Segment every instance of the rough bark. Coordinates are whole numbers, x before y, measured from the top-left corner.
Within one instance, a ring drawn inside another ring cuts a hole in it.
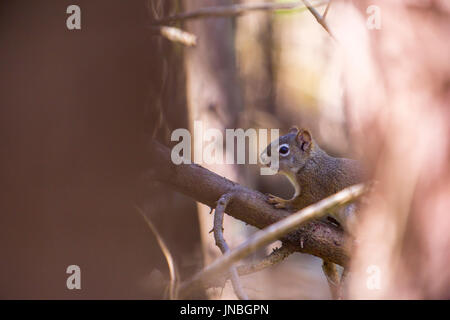
[[[211,207],[215,207],[215,202],[224,194],[234,190],[238,190],[237,194],[229,204],[226,213],[235,218],[261,229],[280,220],[290,214],[286,211],[274,208],[266,202],[266,196],[259,192],[245,187],[218,175],[196,164],[173,165],[170,158],[170,151],[165,147],[157,143],[152,143],[150,147],[152,157],[158,164],[158,169],[153,172],[154,178],[171,186],[184,194],[193,198],[198,201]],[[282,239],[280,239],[299,252],[311,254],[331,262],[341,265],[346,265],[349,258],[349,248],[343,232],[335,226],[324,221],[313,221],[291,233]]]

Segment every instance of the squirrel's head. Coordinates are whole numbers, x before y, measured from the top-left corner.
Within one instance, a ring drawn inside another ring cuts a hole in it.
[[[305,129],[299,129],[296,127],[292,127],[286,135],[279,137],[278,141],[274,141],[268,145],[264,152],[261,155],[262,161],[268,166],[272,165],[268,159],[272,159],[273,156],[278,157],[279,161],[279,167],[278,172],[290,175],[290,174],[298,172],[306,163],[310,157],[314,142],[313,141],[311,133]],[[277,148],[272,149],[272,145]],[[277,153],[272,155],[272,152],[276,152]]]

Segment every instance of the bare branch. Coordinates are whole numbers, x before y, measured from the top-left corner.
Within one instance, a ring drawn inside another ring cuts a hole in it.
[[[245,242],[233,250],[229,251],[198,273],[192,277],[192,279],[180,285],[180,294],[186,295],[189,292],[191,287],[195,287],[204,280],[229,268],[232,264],[244,258],[256,250],[276,240],[299,227],[301,225],[313,219],[317,219],[325,215],[332,209],[342,206],[359,198],[366,190],[365,184],[359,184],[344,189],[337,193],[299,211],[271,225],[264,229],[257,232],[253,235]]]
[[[219,248],[223,254],[224,254],[230,250],[223,236],[223,224],[224,214],[226,207],[233,196],[233,193],[227,193],[222,196],[219,200],[216,207],[215,211],[214,222],[214,235],[216,244]],[[238,298],[242,300],[248,300],[248,296],[246,294],[243,289],[235,266],[231,265],[229,269],[230,275],[231,280],[233,288]]]
[[[240,185],[214,173],[196,164],[186,164],[174,165],[171,159],[170,149],[152,140],[149,145],[147,155],[152,168],[149,172],[153,173],[146,178],[164,183],[176,190],[210,207],[215,207],[217,201],[222,195],[234,190],[239,190],[235,194],[232,201],[227,206],[226,213],[246,223],[261,229],[281,220],[290,214],[287,210],[273,208],[267,201],[267,197],[263,194]],[[330,223],[322,220],[315,220],[282,237],[283,243],[289,244],[295,251],[314,255],[326,260],[343,266],[347,265],[349,257],[350,242],[346,242],[346,235],[341,229]]]
[[[255,273],[261,271],[282,261],[290,255],[296,251],[288,245],[284,245],[281,247],[276,249],[269,255],[260,261],[253,263],[236,266],[236,269],[239,276],[244,276]],[[217,287],[223,286],[226,280],[231,277],[229,272],[219,277],[215,277],[210,279],[206,279],[202,284],[204,288]],[[192,289],[198,289],[196,287]]]
[[[193,34],[185,31],[181,29],[175,27],[163,26],[151,26],[150,28],[155,31],[159,34],[171,41],[174,42],[180,43],[186,46],[195,46],[197,41],[197,37]]]
[[[308,0],[302,0],[305,5],[307,8],[315,18],[320,25],[326,30],[333,39],[335,39],[334,35],[333,35],[328,26],[325,20],[310,3]]]
[[[195,11],[182,13],[155,20],[155,24],[163,24],[176,21],[182,21],[190,19],[194,19],[210,17],[216,17],[237,16],[256,11],[270,11],[283,10],[296,9],[305,10],[306,8],[302,1],[296,1],[298,2],[278,3],[254,3],[238,4],[227,6],[214,6],[202,8]],[[330,1],[321,1],[314,4],[314,6],[318,7],[326,4]]]
[[[322,16],[322,19],[325,20],[329,10],[332,0],[329,0],[329,1]]]
[[[178,296],[177,287],[179,276],[173,257],[164,240],[158,231],[156,227],[140,208],[137,206],[135,206],[136,210],[138,211],[145,221],[156,238],[159,245],[168,265],[170,277],[169,288],[169,298],[172,300],[177,299]]]
[[[254,273],[261,271],[282,261],[294,252],[293,249],[285,245],[281,247],[276,249],[268,256],[259,262],[247,265],[243,265],[237,266],[237,271],[240,276],[246,275]]]

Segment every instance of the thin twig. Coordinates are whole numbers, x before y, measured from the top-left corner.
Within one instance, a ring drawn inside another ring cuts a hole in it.
[[[335,39],[334,35],[333,35],[328,26],[325,20],[318,12],[309,2],[308,0],[302,0],[305,5],[307,8],[315,18],[320,25],[326,30],[333,39]]]
[[[307,10],[304,4],[301,0],[296,2],[282,3],[257,3],[237,4],[226,6],[214,6],[202,8],[195,11],[189,12],[181,13],[155,20],[155,24],[165,24],[170,22],[209,17],[216,17],[237,16],[255,11],[268,11],[285,10],[294,9]],[[328,1],[321,1],[314,4],[317,7],[328,4]]]
[[[327,214],[330,210],[344,205],[355,200],[365,193],[367,187],[363,184],[359,184],[344,189],[337,193],[305,208],[255,233],[245,242],[236,248],[227,252],[201,271],[192,277],[191,279],[180,285],[180,294],[184,295],[189,292],[191,287],[195,287],[204,280],[227,269],[236,262],[246,257],[253,252],[262,247],[269,244],[290,232],[296,229],[301,225],[313,219],[319,218]]]
[[[325,20],[331,4],[332,0],[329,0],[329,1],[322,16],[322,19]]]
[[[156,238],[159,245],[168,265],[169,272],[170,276],[169,289],[169,297],[172,301],[178,298],[178,292],[177,287],[179,276],[177,268],[172,255],[165,242],[161,235],[159,233],[156,227],[151,221],[145,214],[142,209],[135,205],[136,210],[138,211],[145,221]]]
[[[276,249],[269,255],[262,260],[258,262],[246,265],[241,265],[236,267],[238,272],[239,276],[247,275],[261,271],[282,261],[295,251],[287,246],[283,245],[282,247]]]
[[[296,251],[288,245],[283,245],[282,247],[275,249],[272,253],[261,260],[257,262],[253,263],[236,266],[236,269],[239,276],[244,276],[252,274],[261,271],[282,261],[290,255]],[[226,280],[231,277],[230,273],[227,273],[220,277],[216,277],[207,280],[207,283],[204,283],[204,288],[217,287],[223,286]]]
[[[165,26],[151,26],[150,28],[155,31],[162,36],[171,41],[174,42],[180,43],[188,47],[195,46],[197,42],[197,37],[193,34],[185,31],[181,29],[175,27]]]
[[[232,193],[229,193],[222,195],[218,202],[215,210],[214,221],[214,236],[216,244],[219,248],[223,254],[224,254],[230,250],[224,238],[223,233],[223,225],[224,213],[227,205],[232,198],[233,194]],[[237,297],[241,300],[248,300],[248,295],[244,292],[235,266],[231,265],[229,269],[232,285]]]

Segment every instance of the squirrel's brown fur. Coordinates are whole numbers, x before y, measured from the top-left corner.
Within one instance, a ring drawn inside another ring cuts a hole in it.
[[[273,149],[274,155],[279,157],[279,166],[278,173],[285,174],[295,188],[296,192],[292,199],[286,200],[270,195],[269,202],[273,204],[278,208],[285,208],[289,210],[299,210],[333,194],[347,187],[358,183],[362,181],[362,172],[361,167],[358,161],[344,158],[336,158],[329,155],[317,145],[309,131],[304,129],[300,130],[294,127],[286,135],[282,136],[276,141],[271,143],[266,149],[262,156],[270,155]],[[288,148],[288,152],[284,155],[281,151],[283,146]]]
[[[271,195],[270,194],[267,201],[277,208],[284,208],[291,211],[295,211],[317,202],[349,186],[362,182],[363,178],[362,170],[358,161],[344,158],[336,158],[329,155],[317,145],[309,131],[304,129],[300,130],[294,126],[288,133],[270,144],[261,155],[263,162],[269,166],[273,163],[267,161],[269,156],[272,161],[275,155],[279,159],[278,173],[285,174],[295,188],[295,194],[291,199],[287,200]],[[352,204],[343,208],[330,212],[329,215],[339,222],[346,231],[351,232],[355,219],[355,206]],[[324,261],[323,268],[334,298],[340,298],[340,287],[337,282],[338,276],[335,266],[331,262]]]

